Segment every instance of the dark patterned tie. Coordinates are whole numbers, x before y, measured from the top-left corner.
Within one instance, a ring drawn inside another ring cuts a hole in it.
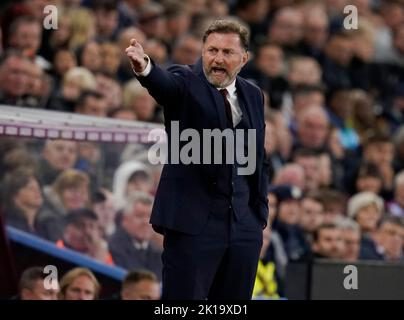
[[[229,127],[233,127],[233,123],[231,107],[230,103],[227,98],[228,94],[228,93],[227,89],[220,89],[219,91],[221,94],[224,100],[226,116],[227,117],[228,125]]]

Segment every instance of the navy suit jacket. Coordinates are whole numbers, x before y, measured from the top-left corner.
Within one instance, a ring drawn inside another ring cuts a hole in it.
[[[180,132],[185,129],[192,128],[202,135],[202,129],[226,129],[226,118],[224,102],[220,92],[208,82],[203,71],[201,58],[195,65],[174,65],[165,70],[154,64],[149,75],[145,77],[137,77],[140,82],[164,109],[165,128],[170,142],[171,121],[178,121]],[[162,233],[164,228],[191,234],[197,234],[201,232],[208,218],[210,212],[218,177],[218,171],[224,167],[216,164],[193,164],[185,165],[165,163],[157,190],[151,217],[151,222],[155,230]],[[256,170],[249,179],[250,191],[249,206],[251,210],[262,222],[263,228],[266,224],[268,215],[267,192],[268,181],[264,147],[265,122],[264,117],[264,103],[262,91],[258,87],[242,78],[237,76],[236,83],[238,101],[243,104],[250,120],[251,128],[256,130]]]

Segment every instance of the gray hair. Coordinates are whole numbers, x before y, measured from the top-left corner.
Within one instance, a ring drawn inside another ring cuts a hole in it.
[[[353,219],[356,219],[357,214],[360,210],[366,206],[374,204],[382,215],[384,207],[384,202],[382,198],[372,192],[370,192],[364,191],[366,192],[362,192],[358,193],[351,197],[348,203],[348,216]]]
[[[341,218],[337,218],[336,221],[335,221],[339,228],[339,229],[344,230],[350,230],[359,233],[361,232],[359,224],[355,221],[349,218],[343,217],[339,217]]]
[[[132,214],[134,206],[138,203],[141,203],[147,205],[152,205],[154,200],[152,196],[145,192],[139,191],[128,196],[126,200],[125,199],[125,204],[123,208],[123,214],[128,215]]]
[[[404,185],[404,170],[403,170],[399,172],[396,176],[394,180],[394,184],[396,188],[398,186],[400,185]]]

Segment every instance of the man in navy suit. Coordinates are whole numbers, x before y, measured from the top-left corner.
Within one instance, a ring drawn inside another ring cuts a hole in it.
[[[236,135],[236,131],[255,132],[255,140],[244,137],[241,143],[243,151],[248,150],[253,140],[255,149],[253,154],[255,169],[249,176],[240,174],[241,163],[236,162],[229,164],[227,156],[237,154],[237,147],[219,151],[214,147],[212,159],[218,151],[227,159],[221,163],[196,161],[186,164],[180,161],[175,165],[170,156],[163,169],[152,212],[151,222],[156,231],[164,234],[163,271],[162,277],[163,285],[162,299],[251,299],[262,240],[262,229],[266,226],[268,214],[267,195],[268,178],[264,155],[264,98],[260,89],[237,75],[248,60],[248,30],[235,21],[217,20],[210,25],[203,38],[202,58],[193,66],[174,65],[166,70],[161,69],[145,54],[141,45],[133,38],[126,51],[138,80],[164,108],[165,126],[169,139],[168,150],[182,147],[187,143],[181,139],[171,141],[173,124],[178,124],[180,133],[189,128],[202,135],[205,129],[228,131]],[[200,155],[205,155],[212,150],[204,148],[201,142]]]

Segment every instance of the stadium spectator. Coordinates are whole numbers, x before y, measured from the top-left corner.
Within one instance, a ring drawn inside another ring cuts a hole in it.
[[[3,180],[3,188],[4,210],[5,219],[7,224],[20,230],[41,236],[46,238],[46,230],[44,225],[39,218],[39,213],[43,203],[43,198],[41,192],[41,188],[32,170],[24,167],[20,167],[8,173]]]
[[[359,225],[354,221],[348,218],[342,218],[344,219],[336,220],[341,230],[343,242],[344,242],[344,252],[341,258],[346,261],[355,262],[359,260],[360,247],[361,233]]]
[[[19,53],[11,51],[6,53],[0,61],[0,102],[4,104],[17,105],[21,106],[24,102],[22,97],[27,94],[30,78],[29,73],[31,66],[29,61]]]
[[[273,224],[273,229],[277,231],[283,242],[288,258],[292,260],[297,260],[308,253],[309,247],[304,237],[303,229],[298,225],[301,214],[301,203],[302,191],[295,187],[286,185],[282,186],[278,186],[271,191],[277,197],[278,205],[277,216]]]
[[[12,22],[8,30],[8,43],[9,47],[21,51],[24,56],[30,59],[43,69],[49,70],[51,66],[49,62],[42,57],[38,56],[38,52],[41,45],[42,31],[42,27],[39,20],[34,17],[26,15],[19,17]]]
[[[65,73],[61,87],[56,90],[51,97],[48,104],[48,108],[52,110],[62,111],[67,112],[73,112],[76,103],[81,93],[85,90],[96,90],[96,80],[94,75],[88,70],[82,67],[74,67]]]
[[[361,231],[361,251],[360,256],[364,259],[378,259],[378,254],[375,250],[375,234],[377,230],[378,223],[384,212],[384,203],[382,198],[371,192],[362,192],[351,197],[348,203],[347,210],[348,216],[359,224]]]
[[[147,194],[141,193],[135,193],[128,198],[122,214],[122,220],[115,233],[110,237],[109,244],[109,249],[116,265],[129,269],[146,269],[155,273],[160,280],[162,275],[161,251],[150,241],[154,231],[149,223],[151,213],[153,198]]]
[[[346,198],[345,194],[339,191],[332,189],[326,188],[324,189],[320,189],[319,191],[324,207],[324,223],[330,223],[334,222],[338,219],[345,217],[346,208],[345,210],[346,204]]]
[[[302,197],[301,204],[301,213],[299,219],[299,225],[303,230],[305,234],[305,238],[308,243],[311,243],[312,241],[313,232],[323,223],[324,219],[324,206],[320,197],[320,193],[310,193]]]
[[[260,252],[260,256],[257,269],[257,273],[254,285],[253,294],[253,299],[274,299],[279,298],[278,290],[278,286],[276,278],[276,264],[272,261],[266,261],[266,257],[268,248],[270,243],[271,235],[271,231],[268,225],[263,231],[263,244]]]
[[[59,300],[97,300],[99,296],[101,288],[99,283],[97,279],[93,273],[89,269],[85,268],[74,268],[68,272],[60,279],[60,285]]]
[[[313,245],[312,243],[313,258],[334,259],[342,259],[345,249],[341,229],[336,223],[331,223],[329,224],[322,224],[314,231],[313,236]]]
[[[177,64],[188,64],[190,65],[196,63],[199,57],[200,53],[202,49],[202,44],[200,40],[200,37],[193,34],[184,34],[179,37],[174,46],[172,55],[173,57],[172,63]]]
[[[404,262],[404,223],[402,217],[391,216],[387,215],[388,216],[383,217],[379,223],[377,231],[375,237],[375,241],[377,245],[377,250],[382,256],[384,260],[389,261],[400,262]]]
[[[93,195],[91,205],[94,212],[98,217],[99,222],[101,229],[103,237],[106,239],[114,233],[116,228],[115,221],[116,213],[114,197],[112,193],[108,190],[103,188],[99,188]]]
[[[45,285],[46,279],[49,275],[44,272],[44,267],[32,267],[25,269],[20,278],[18,287],[19,293],[19,298],[22,300],[58,300],[59,283],[57,279],[53,279],[52,287],[48,288],[47,289]],[[56,284],[56,290],[54,287]]]
[[[69,169],[73,167],[77,159],[77,142],[65,140],[56,139],[54,140],[46,140],[42,151],[39,163],[39,169],[38,174],[41,181],[44,186],[49,185],[53,183],[58,175],[64,170]]]
[[[107,102],[102,94],[96,91],[84,90],[80,95],[77,101],[75,108],[75,112],[86,115],[100,117],[107,117],[108,107]]]
[[[113,183],[113,193],[115,198],[116,204],[118,209],[121,209],[125,206],[127,197],[134,193],[139,191],[144,192],[149,192],[152,187],[152,182],[151,173],[148,167],[142,163],[137,161],[126,161],[119,166],[116,170],[114,174]]]
[[[60,248],[66,248],[74,250],[100,261],[110,265],[114,264],[111,254],[108,251],[107,242],[102,239],[98,218],[94,212],[88,209],[77,209],[68,212],[66,216],[63,219],[63,224],[64,228],[62,236],[56,243],[56,246]]]
[[[330,124],[326,112],[319,106],[310,106],[303,110],[302,110],[297,119],[297,135],[294,148],[302,147],[317,151],[321,151],[326,147],[327,139],[329,132]]]
[[[383,185],[383,181],[379,169],[375,164],[371,163],[365,163],[367,162],[361,164],[359,168],[358,175],[356,179],[356,188],[357,192],[362,192],[366,191],[375,193],[376,194],[380,194]]]
[[[153,121],[154,119],[156,108],[156,103],[154,99],[150,95],[147,90],[141,86],[137,79],[135,79],[128,82],[124,85],[123,94],[123,107],[133,109],[136,114],[139,121]]]
[[[42,215],[42,217],[62,217],[67,214],[67,211],[74,209],[84,208],[88,206],[90,198],[89,183],[89,178],[87,174],[74,169],[66,169],[58,176],[53,184],[44,188],[45,203]]]
[[[159,300],[161,295],[159,282],[158,279],[154,273],[147,270],[138,269],[128,272],[123,281],[121,290],[120,295],[122,300]]]
[[[394,188],[394,196],[393,201],[391,201],[388,205],[388,211],[392,214],[396,216],[404,217],[404,171],[400,171],[395,177]]]

